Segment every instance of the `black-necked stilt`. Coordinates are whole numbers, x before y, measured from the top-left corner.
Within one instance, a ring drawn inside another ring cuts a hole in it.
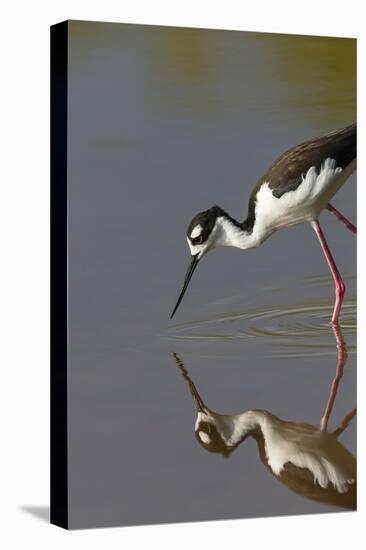
[[[355,414],[355,409],[345,418],[339,428],[331,434],[313,425],[301,422],[286,421],[265,410],[250,410],[235,414],[220,414],[207,407],[179,357],[173,354],[177,364],[188,383],[197,409],[197,418],[195,424],[195,435],[200,445],[208,451],[229,457],[234,450],[249,437],[253,437],[257,443],[261,461],[269,470],[271,474],[293,491],[310,499],[352,509],[356,509],[356,461],[354,456],[336,439],[348,426]]]
[[[332,323],[337,323],[345,290],[345,286],[329,248],[318,219],[322,211],[326,208],[330,211],[355,234],[357,228],[330,204],[331,199],[354,171],[356,166],[356,123],[345,128],[303,143],[291,149],[278,158],[254,187],[249,200],[248,215],[243,223],[238,222],[219,207],[215,206],[195,216],[190,223],[187,232],[187,239],[191,254],[191,260],[180,295],[171,315],[173,317],[185,293],[191,278],[201,258],[209,251],[220,246],[232,246],[244,250],[259,246],[277,230],[307,221],[311,224],[318,237],[335,282],[336,298],[332,319]]]

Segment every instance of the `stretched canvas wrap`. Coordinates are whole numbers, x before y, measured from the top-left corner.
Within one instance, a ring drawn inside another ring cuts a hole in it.
[[[68,529],[353,511],[356,507],[356,40],[352,39],[78,21],[67,21],[51,27],[51,352],[51,522]]]

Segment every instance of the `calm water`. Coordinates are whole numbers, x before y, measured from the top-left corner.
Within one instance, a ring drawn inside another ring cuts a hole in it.
[[[245,252],[225,248],[207,256],[198,268],[182,304],[172,322],[168,318],[177,298],[189,259],[184,230],[195,213],[217,203],[241,220],[245,217],[250,189],[276,156],[294,144],[352,122],[355,118],[355,44],[353,40],[106,24],[71,22],[69,52],[69,323],[69,471],[70,527],[86,527],[266,516],[337,511],[333,506],[314,502],[292,492],[270,475],[260,462],[255,442],[249,439],[227,460],[200,447],[194,435],[196,408],[171,352],[178,354],[209,407],[226,414],[259,407],[288,420],[319,424],[337,365],[336,341],[329,323],[333,304],[333,284],[313,230],[304,225],[279,232],[256,250]],[[356,371],[356,244],[354,236],[329,213],[323,213],[322,224],[348,289],[340,321],[349,354],[329,425],[333,430],[355,405]],[[356,215],[356,181],[354,175],[335,198],[334,205],[353,221]],[[339,439],[355,454],[355,420]]]

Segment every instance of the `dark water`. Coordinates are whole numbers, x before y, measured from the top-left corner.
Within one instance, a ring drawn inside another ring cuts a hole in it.
[[[337,365],[336,341],[330,323],[333,301],[333,284],[315,234],[307,224],[279,232],[256,250],[245,252],[223,248],[206,257],[197,270],[185,298],[172,323],[168,318],[179,292],[189,257],[184,230],[196,212],[218,204],[240,219],[245,217],[249,191],[275,157],[294,144],[345,125],[355,120],[355,44],[353,40],[93,23],[70,22],[69,54],[69,419],[69,500],[71,528],[328,512],[341,509],[316,503],[290,491],[270,474],[259,461],[255,442],[249,439],[228,459],[204,451],[194,438],[195,409],[187,385],[171,354],[177,353],[209,406],[225,414],[259,407],[290,421],[300,420],[319,426]],[[329,423],[332,430],[355,405],[356,367],[356,242],[354,236],[329,213],[322,214],[322,226],[348,288],[340,321],[349,356]],[[356,181],[353,175],[336,197],[333,204],[355,222]],[[339,439],[355,454],[355,420]]]

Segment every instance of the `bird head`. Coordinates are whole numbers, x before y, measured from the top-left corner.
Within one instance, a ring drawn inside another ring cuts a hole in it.
[[[195,405],[197,413],[197,417],[195,425],[195,435],[198,442],[205,450],[214,453],[219,453],[228,458],[231,453],[236,447],[236,445],[230,444],[227,440],[232,433],[232,426],[231,419],[217,413],[208,407],[203,400],[194,383],[190,377],[182,361],[176,353],[172,353],[177,365],[188,384],[193,401]]]
[[[205,450],[214,453],[218,453],[228,458],[232,452],[237,447],[228,444],[219,429],[217,423],[218,417],[215,413],[206,415],[199,412],[195,428],[195,435],[198,442]]]
[[[170,318],[173,317],[179,306],[187,289],[192,276],[201,258],[208,252],[220,244],[220,225],[217,220],[228,215],[218,206],[214,206],[208,210],[198,213],[191,221],[186,232],[186,236],[191,256],[191,260],[187,270],[182,290]]]

